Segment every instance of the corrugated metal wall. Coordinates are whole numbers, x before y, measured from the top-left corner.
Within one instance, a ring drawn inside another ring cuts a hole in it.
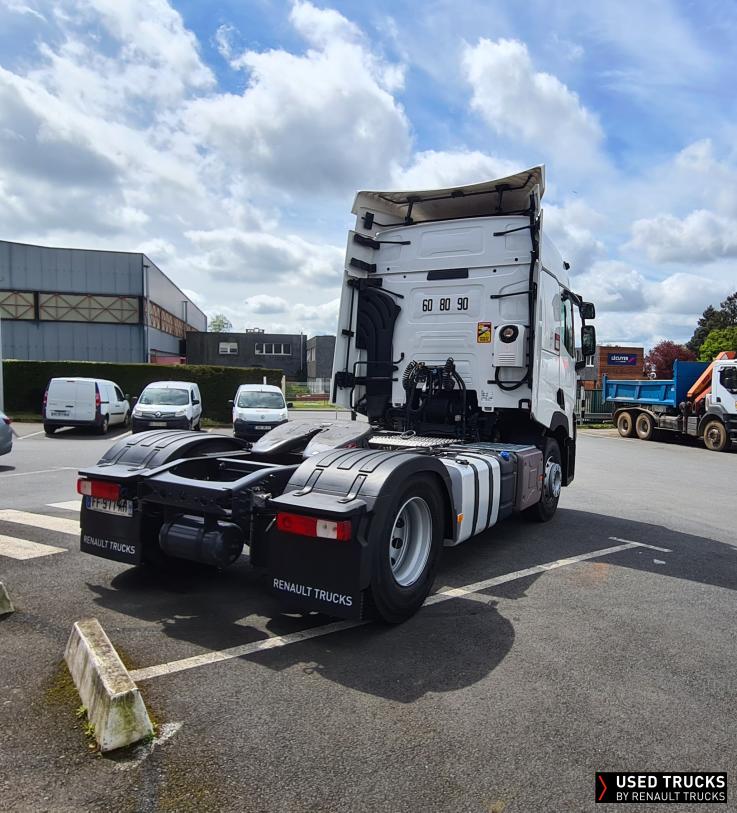
[[[149,296],[151,300],[180,319],[185,319],[185,310],[182,303],[187,300],[186,317],[187,323],[196,330],[205,331],[207,327],[207,317],[147,256],[143,255],[143,262],[149,266],[148,272],[149,276]]]
[[[57,361],[62,360],[126,362],[139,363],[145,361],[144,325],[16,321],[2,320],[2,345],[4,358],[9,359]]]
[[[118,252],[44,247],[0,241],[0,290],[24,290],[132,295],[143,295],[142,268],[142,255]]]

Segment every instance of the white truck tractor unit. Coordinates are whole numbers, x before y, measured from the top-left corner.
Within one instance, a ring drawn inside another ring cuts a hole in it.
[[[582,355],[594,355],[594,307],[569,290],[568,266],[543,231],[541,203],[545,168],[537,167],[500,180],[433,191],[359,192],[353,207],[357,227],[349,233],[334,363],[333,399],[369,420],[330,424],[291,420],[249,445],[235,438],[183,432],[151,432],[118,441],[95,466],[81,472],[78,489],[83,494],[81,547],[85,552],[135,564],[163,565],[177,557],[222,567],[236,561],[247,544],[252,565],[266,570],[272,589],[290,609],[315,610],[345,618],[379,617],[394,624],[414,614],[429,594],[443,546],[457,545],[518,511],[545,522],[556,512],[561,487],[570,484],[575,472],[576,314],[580,315]]]

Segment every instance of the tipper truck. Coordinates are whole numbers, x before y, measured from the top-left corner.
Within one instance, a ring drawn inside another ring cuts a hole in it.
[[[575,323],[580,318],[583,356],[595,351],[594,307],[570,290],[567,265],[543,231],[541,202],[545,184],[543,166],[499,180],[432,191],[359,192],[354,202],[356,225],[348,237],[334,364],[333,400],[367,419],[340,422],[288,421],[251,444],[237,438],[184,431],[152,431],[119,440],[96,465],[80,471],[82,551],[123,562],[164,566],[178,557],[225,568],[248,546],[251,564],[266,571],[270,587],[289,609],[350,618],[377,617],[394,624],[416,613],[430,591],[443,547],[461,543],[518,511],[542,522],[554,517],[562,487],[573,482],[576,456],[575,409],[576,382]]]
[[[659,429],[677,436],[702,438],[706,448],[713,451],[725,451],[737,442],[737,363],[734,352],[726,351],[717,356],[712,363],[675,360],[672,379],[618,380],[602,377],[603,400],[617,405],[612,417],[621,436],[652,440]]]

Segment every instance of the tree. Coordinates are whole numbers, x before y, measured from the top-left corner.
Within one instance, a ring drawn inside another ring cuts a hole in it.
[[[222,313],[216,313],[209,319],[208,328],[209,332],[228,332],[232,330],[233,326],[230,320]]]
[[[694,353],[699,354],[701,346],[711,331],[725,328],[737,325],[737,290],[721,302],[719,310],[710,304],[699,319],[695,332],[687,345]]]
[[[717,354],[723,351],[737,351],[737,326],[733,326],[715,330],[710,332],[701,346],[698,358],[702,361],[712,361]]]
[[[691,361],[696,360],[696,354],[686,346],[668,340],[664,340],[657,344],[649,351],[644,360],[646,373],[655,372],[655,378],[662,379],[673,378],[673,365],[676,360]]]

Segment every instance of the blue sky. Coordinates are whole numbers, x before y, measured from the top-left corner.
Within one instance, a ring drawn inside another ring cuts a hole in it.
[[[603,341],[651,344],[661,338],[687,340],[702,309],[737,289],[737,110],[735,99],[737,5],[732,2],[541,2],[310,3],[261,0],[48,0],[0,0],[0,239],[145,251],[210,313],[225,312],[237,327],[299,328],[309,333],[334,331],[345,237],[353,195],[358,188],[428,188],[482,180],[539,163],[546,163],[545,225],[573,266],[575,288],[597,303],[599,336]]]

